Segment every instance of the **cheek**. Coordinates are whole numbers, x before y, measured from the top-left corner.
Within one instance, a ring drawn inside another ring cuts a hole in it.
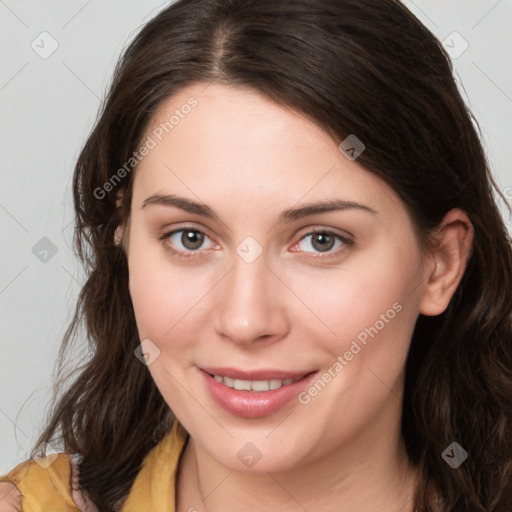
[[[170,262],[169,256],[163,248],[156,247],[153,241],[153,247],[146,245],[146,249],[136,249],[130,252],[128,261],[129,273],[129,289],[140,337],[151,339],[160,346],[165,344],[165,340],[172,338],[173,330],[179,327],[181,322],[187,322],[193,321],[193,307],[204,293],[202,279],[200,274],[194,273],[184,267]]]
[[[358,310],[358,322],[350,322],[351,334],[349,351],[358,351],[358,345],[361,349],[357,356],[359,363],[359,371],[364,372],[369,386],[380,386],[379,379],[392,385],[396,378],[402,373],[418,313],[418,298],[414,291],[418,288],[418,274],[419,256],[413,243],[409,244],[390,244],[379,251],[379,258],[375,258],[372,265],[368,265],[363,279],[364,290],[354,292],[354,308]]]
[[[372,419],[377,411],[391,398],[389,393],[399,394],[398,383],[402,374],[417,315],[417,308],[409,295],[411,284],[414,280],[414,267],[394,266],[389,263],[397,256],[393,249],[387,253],[381,252],[378,264],[353,267],[345,273],[338,275],[337,284],[331,283],[325,290],[324,307],[320,310],[336,335],[331,335],[324,329],[311,334],[315,342],[315,350],[324,352],[321,379],[328,384],[315,383],[300,397],[301,403],[312,404],[319,416],[332,417],[335,423],[343,424],[347,418],[353,419],[335,435],[349,435]]]
[[[382,330],[383,322],[386,327],[402,316],[396,309],[405,309],[405,302],[410,303],[411,292],[417,284],[417,258],[413,247],[402,249],[395,244],[379,244],[373,250],[354,255],[336,269],[298,272],[289,275],[287,281],[297,295],[321,321],[314,322],[321,339],[328,340],[332,343],[337,339],[341,345],[375,324]],[[333,334],[329,339],[328,330]]]

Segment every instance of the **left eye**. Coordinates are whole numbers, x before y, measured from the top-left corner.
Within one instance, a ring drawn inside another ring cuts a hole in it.
[[[351,241],[340,235],[334,232],[317,230],[307,234],[298,241],[299,251],[304,252],[311,252],[300,246],[304,241],[303,246],[312,248],[320,253],[333,252],[337,252],[332,250],[333,248],[337,249],[344,245],[351,245]],[[338,241],[339,245],[335,247],[336,241]],[[310,242],[305,242],[308,238]]]

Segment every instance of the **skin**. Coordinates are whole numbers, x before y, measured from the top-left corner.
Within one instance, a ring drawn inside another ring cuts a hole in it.
[[[212,84],[194,84],[165,101],[148,127],[145,137],[193,95],[199,103],[141,162],[135,172],[130,217],[122,233],[129,266],[129,287],[141,341],[148,337],[161,352],[148,368],[164,398],[191,436],[181,459],[177,485],[177,511],[198,510],[219,511],[234,503],[239,511],[341,510],[345,512],[412,510],[413,487],[417,477],[416,468],[409,467],[400,436],[404,365],[417,315],[438,315],[445,310],[463,275],[473,239],[473,227],[462,210],[449,211],[435,233],[436,249],[421,256],[411,219],[398,195],[383,181],[343,155],[334,140],[316,124],[253,91]],[[207,391],[196,366],[230,366],[243,369],[274,368],[326,372],[364,329],[374,325],[397,302],[403,307],[307,405],[294,400],[273,415],[252,419],[237,417],[217,405]],[[357,202],[375,210],[376,215],[356,209],[318,214],[288,223],[276,222],[282,210],[330,198]],[[218,214],[218,221],[163,205],[141,206],[150,195],[172,193],[206,204]],[[168,245],[183,253],[193,252],[179,234],[161,241],[163,233],[192,226],[206,235],[194,258],[181,258],[164,249]],[[318,227],[353,239],[352,247],[337,240],[325,253],[308,232]],[[253,263],[246,263],[235,250],[247,236],[253,237],[264,251]],[[263,454],[252,468],[244,467],[236,453],[249,441]],[[208,496],[202,504],[200,493]]]

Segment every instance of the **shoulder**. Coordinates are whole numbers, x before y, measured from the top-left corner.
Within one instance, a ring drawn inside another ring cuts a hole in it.
[[[57,509],[62,512],[76,510],[76,505],[73,501],[71,487],[71,459],[69,455],[64,453],[58,453],[39,459],[31,459],[18,465],[6,475],[0,477],[0,507],[0,512],[11,512],[18,511],[29,512],[46,509],[50,510]]]

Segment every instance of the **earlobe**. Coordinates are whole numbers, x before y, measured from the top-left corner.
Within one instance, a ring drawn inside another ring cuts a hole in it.
[[[430,256],[432,264],[426,267],[425,284],[420,303],[420,313],[429,316],[437,316],[445,311],[463,276],[471,255],[471,251],[474,235],[474,229],[467,215],[461,209],[454,209],[447,213],[436,231],[436,244]]]
[[[115,245],[119,245],[121,242],[123,238],[124,231],[124,227],[123,225],[119,225],[116,229],[114,233],[114,243]]]
[[[115,230],[114,235],[114,244],[117,245],[123,244],[121,245],[126,246],[126,241],[124,240],[124,236],[126,228],[127,222],[123,218],[122,212],[120,209],[124,208],[123,207],[124,191],[119,191],[116,195],[116,206],[118,217],[120,223]]]
[[[130,217],[126,221],[121,224],[119,224],[115,230],[114,235],[114,244],[117,246],[121,245],[126,254],[128,251],[129,239],[129,235]]]
[[[116,209],[120,208],[122,205],[123,200],[124,196],[124,191],[119,191],[116,195]]]

